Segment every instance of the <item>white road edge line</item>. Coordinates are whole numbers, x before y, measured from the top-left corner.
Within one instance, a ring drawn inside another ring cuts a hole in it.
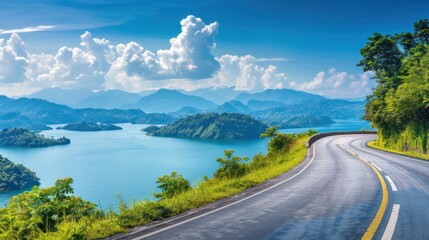
[[[392,191],[398,191],[398,190],[395,184],[390,177],[386,175],[387,176],[385,176],[391,186]]]
[[[392,210],[392,212],[385,230],[383,235],[381,239],[384,240],[391,240],[393,236],[395,229],[397,221],[399,215],[400,205],[398,204],[394,204]]]
[[[376,163],[371,163],[377,170],[381,172],[383,170],[375,164]]]
[[[134,238],[136,240],[144,239],[145,238],[159,233],[170,229],[175,227],[186,223],[197,219],[208,215],[219,211],[229,207],[237,204],[265,192],[274,188],[286,182],[291,180],[296,177],[309,167],[309,166],[313,161],[315,157],[315,150],[317,142],[313,144],[313,155],[309,163],[300,171],[294,175],[289,178],[282,181],[272,186],[254,194],[242,199],[232,203],[216,209],[206,213],[189,219],[172,225],[164,228],[144,235]]]

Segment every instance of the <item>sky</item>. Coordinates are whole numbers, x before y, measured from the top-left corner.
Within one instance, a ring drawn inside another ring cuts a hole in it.
[[[329,1],[307,0],[266,0],[262,1],[240,0],[173,1],[161,0],[154,1],[142,0],[79,0],[67,1],[45,0],[37,1],[16,0],[0,2],[0,94],[11,96],[21,96],[45,88],[54,87],[97,90],[117,89],[134,92],[150,89],[167,88],[180,88],[188,90],[209,87],[234,87],[238,90],[254,92],[270,88],[288,88],[310,92],[334,98],[360,98],[369,94],[376,85],[371,72],[364,72],[356,65],[361,58],[359,51],[372,33],[392,34],[412,30],[413,23],[424,18],[429,18],[429,1],[415,0],[404,1],[392,0]]]

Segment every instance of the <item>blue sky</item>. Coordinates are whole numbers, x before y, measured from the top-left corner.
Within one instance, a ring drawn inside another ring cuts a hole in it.
[[[91,32],[91,38],[106,39],[113,46],[135,42],[141,47],[155,54],[160,49],[171,49],[169,40],[181,34],[180,21],[190,15],[200,18],[206,25],[217,22],[216,33],[209,36],[212,46],[207,46],[215,58],[226,56],[236,56],[240,59],[228,58],[220,60],[220,64],[207,62],[202,58],[190,60],[188,67],[195,68],[200,72],[194,74],[181,69],[165,73],[164,77],[158,77],[141,69],[128,70],[130,65],[115,75],[110,67],[114,59],[109,60],[109,66],[103,69],[94,69],[104,74],[72,74],[59,81],[60,71],[79,72],[79,67],[72,69],[62,66],[54,58],[46,60],[46,70],[57,67],[55,73],[40,73],[35,77],[29,66],[19,61],[15,68],[0,78],[0,93],[15,95],[19,94],[18,88],[30,92],[39,88],[56,86],[68,88],[89,88],[95,90],[115,88],[131,91],[138,91],[149,88],[185,86],[190,89],[215,85],[240,85],[242,90],[256,91],[268,88],[282,87],[295,88],[334,97],[361,97],[367,94],[374,83],[366,79],[370,74],[362,75],[362,70],[354,65],[360,60],[359,49],[364,46],[367,38],[374,32],[389,33],[411,31],[413,22],[429,16],[429,2],[420,0],[406,1],[371,1],[367,0],[359,1],[274,0],[254,1],[231,1],[219,0],[197,1],[184,0],[180,1],[133,1],[129,0],[117,1],[109,0],[87,1],[25,1],[0,1],[0,16],[4,19],[0,24],[0,36],[5,47],[12,31],[16,32],[25,44],[25,49],[29,55],[45,53],[55,56],[63,46],[85,50],[81,45],[81,35],[87,31]],[[214,80],[219,71],[246,71],[232,65],[248,64],[257,70],[229,75],[222,75],[225,79]],[[111,83],[124,74],[128,78],[127,82]],[[362,88],[347,91],[353,81]],[[241,78],[263,79],[260,83],[253,83]],[[22,76],[15,76],[19,68],[26,69]],[[335,90],[331,90],[333,84],[344,86]],[[268,71],[271,64],[276,70]],[[109,81],[105,76],[110,70]],[[249,54],[253,59],[243,57]],[[237,84],[230,78],[237,78]],[[145,68],[147,65],[134,67]],[[18,80],[7,80],[11,77]],[[137,84],[137,80],[145,83]]]

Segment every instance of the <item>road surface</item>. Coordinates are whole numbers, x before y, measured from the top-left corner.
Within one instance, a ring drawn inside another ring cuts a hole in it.
[[[242,194],[210,204],[202,208],[159,222],[136,228],[126,234],[114,236],[113,239],[361,239],[363,236],[376,239],[429,239],[429,174],[429,162],[417,160],[368,148],[365,143],[376,138],[375,135],[361,134],[331,136],[320,139],[310,149],[308,159],[291,171],[254,189],[249,190]]]

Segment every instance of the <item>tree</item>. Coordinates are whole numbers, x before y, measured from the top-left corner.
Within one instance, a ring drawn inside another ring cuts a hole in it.
[[[183,176],[174,171],[169,175],[164,175],[158,178],[156,182],[159,185],[156,187],[162,190],[160,193],[157,193],[153,192],[154,197],[161,199],[170,198],[178,194],[188,190],[191,188],[190,183],[187,179],[183,178]]]
[[[365,47],[360,50],[363,58],[357,66],[362,66],[365,71],[374,71],[376,80],[379,84],[372,95],[368,96],[365,112],[365,119],[370,120],[373,126],[378,128],[378,143],[385,147],[401,150],[411,150],[426,153],[429,145],[429,67],[429,22],[427,18],[414,23],[414,33],[406,32],[394,36],[388,35],[374,34],[369,40]]]
[[[384,76],[391,77],[395,76],[398,72],[401,65],[402,52],[400,50],[397,44],[395,37],[388,35],[384,36],[378,33],[374,33],[373,36],[369,37],[366,46],[359,51],[364,58],[359,62],[358,66],[362,66],[364,71],[375,71],[379,77]]]
[[[248,157],[244,157],[234,156],[234,150],[225,150],[224,153],[225,157],[223,158],[218,158],[217,161],[220,165],[215,174],[216,179],[217,178],[231,178],[243,176],[246,172],[247,167],[247,163],[249,159]]]
[[[55,231],[58,224],[64,221],[77,221],[82,218],[92,216],[101,216],[102,212],[97,209],[96,205],[72,195],[73,191],[71,185],[74,181],[70,178],[66,178],[57,180],[54,186],[42,189],[37,187],[33,187],[32,191],[26,192],[13,197],[9,201],[8,205],[4,208],[0,208],[0,228],[7,229],[19,239],[35,239],[42,232]],[[13,218],[9,217],[12,213]]]
[[[264,133],[263,132],[260,136],[260,138],[272,138],[276,136],[278,134],[279,134],[278,130],[278,126],[274,126],[267,128]]]

